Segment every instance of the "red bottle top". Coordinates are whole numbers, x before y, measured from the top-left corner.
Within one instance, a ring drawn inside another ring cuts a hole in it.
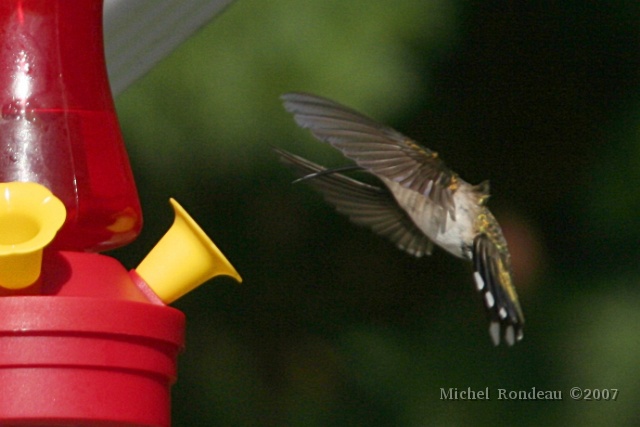
[[[138,196],[117,120],[108,81],[104,59],[102,27],[102,0],[1,0],[0,5],[0,182],[23,181],[37,182],[47,187],[64,203],[67,210],[67,220],[51,246],[56,249],[84,251],[102,251],[121,246],[133,240],[138,234],[142,225],[142,217]]]

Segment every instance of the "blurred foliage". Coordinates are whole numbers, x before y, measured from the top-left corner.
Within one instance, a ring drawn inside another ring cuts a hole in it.
[[[223,277],[200,287],[174,304],[188,316],[187,348],[180,360],[180,377],[173,389],[175,426],[302,426],[613,425],[637,425],[640,300],[639,278],[640,86],[640,3],[633,1],[554,2],[325,0],[313,2],[240,0],[116,100],[145,214],[144,234],[135,243],[112,254],[133,268],[173,221],[167,199],[175,196],[211,236],[245,279],[240,286]],[[354,227],[305,185],[291,185],[292,175],[279,165],[269,146],[278,145],[321,162],[340,165],[341,157],[300,130],[279,104],[279,94],[299,89],[336,99],[393,126],[433,148],[469,182],[492,179],[491,203],[510,241],[522,303],[527,319],[524,341],[511,349],[491,347],[482,310],[473,287],[468,265],[439,251],[425,259],[412,259],[368,231]],[[561,389],[564,401],[498,401],[497,388],[528,391]],[[620,389],[617,401],[574,402],[568,395],[571,387]],[[440,388],[491,389],[491,401],[441,401]]]

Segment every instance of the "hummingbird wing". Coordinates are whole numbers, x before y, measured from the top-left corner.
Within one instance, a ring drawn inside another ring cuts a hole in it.
[[[512,281],[509,253],[505,250],[500,250],[498,245],[484,232],[474,238],[473,249],[474,277],[478,291],[482,293],[484,303],[490,322],[489,332],[494,344],[498,346],[502,335],[509,346],[522,339],[524,319]]]
[[[290,167],[303,179],[320,192],[329,203],[335,206],[338,212],[348,216],[353,223],[370,228],[378,234],[389,239],[401,249],[417,257],[426,254],[430,255],[433,249],[433,243],[427,236],[423,234],[400,207],[390,192],[386,189],[366,184],[325,168],[310,161],[281,149],[273,148],[283,163]]]
[[[320,140],[329,143],[362,168],[373,174],[396,182],[404,187],[420,193],[431,201],[440,205],[443,209],[435,210],[440,217],[435,220],[443,229],[448,214],[455,221],[455,204],[453,195],[457,187],[457,175],[447,167],[437,154],[391,128],[380,124],[356,111],[325,98],[303,93],[289,93],[282,96],[286,110],[292,113],[298,125],[311,131],[314,136]]]

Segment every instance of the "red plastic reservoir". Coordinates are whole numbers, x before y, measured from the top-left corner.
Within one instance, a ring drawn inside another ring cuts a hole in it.
[[[1,0],[0,5],[0,182],[29,181],[42,184],[63,201],[67,210],[66,222],[51,246],[58,250],[101,251],[121,246],[133,240],[141,230],[142,218],[137,192],[117,120],[109,86],[104,59],[102,28],[102,0]]]

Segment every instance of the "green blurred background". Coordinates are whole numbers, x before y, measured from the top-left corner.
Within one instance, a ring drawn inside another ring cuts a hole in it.
[[[209,234],[245,278],[242,286],[221,277],[199,288],[173,304],[188,315],[187,349],[180,359],[180,376],[172,391],[175,426],[297,426],[640,425],[640,349],[640,217],[640,3],[634,0],[541,2],[414,0],[329,0],[304,2],[291,0],[239,0],[116,100],[145,215],[145,229],[135,244],[111,253],[133,268],[174,221],[167,199],[175,196]],[[353,226],[304,184],[291,185],[292,175],[278,163],[269,146],[276,145],[329,165],[345,164],[339,155],[298,128],[279,103],[279,94],[296,89],[330,97],[393,126],[436,150],[466,181],[492,180],[491,206],[509,239],[521,302],[527,318],[524,340],[513,348],[492,347],[486,320],[472,283],[470,266],[438,250],[432,257],[413,259],[371,232]],[[498,401],[497,388],[528,391],[562,390],[563,401]],[[568,391],[571,387],[619,389],[617,401],[572,401]],[[491,389],[491,401],[442,401],[440,388]]]

